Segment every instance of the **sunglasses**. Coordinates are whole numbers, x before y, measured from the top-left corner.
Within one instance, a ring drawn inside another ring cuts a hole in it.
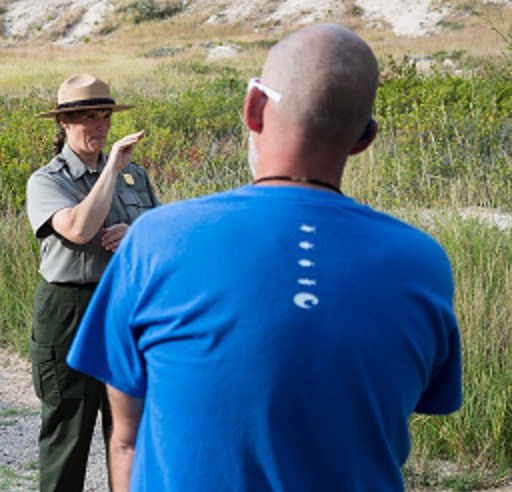
[[[251,78],[248,84],[248,91],[253,88],[257,89],[274,102],[279,103],[281,99],[281,94],[278,92],[268,87],[261,83],[259,78]]]
[[[250,78],[247,89],[249,92],[252,88],[256,88],[270,99],[277,103],[279,103],[282,97],[280,93],[272,89],[261,83],[259,78]],[[373,128],[376,124],[375,120],[372,118],[370,118],[360,139],[361,140],[368,140],[372,134]]]

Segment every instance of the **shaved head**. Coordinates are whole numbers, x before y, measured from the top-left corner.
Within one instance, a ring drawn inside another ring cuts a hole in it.
[[[346,141],[357,141],[371,115],[378,82],[378,67],[377,62],[369,46],[353,32],[341,26],[332,24],[321,24],[302,29],[286,37],[271,49],[264,65],[262,75],[262,81],[280,93],[282,97],[277,109],[278,114],[288,126],[294,124],[315,139],[342,139]]]

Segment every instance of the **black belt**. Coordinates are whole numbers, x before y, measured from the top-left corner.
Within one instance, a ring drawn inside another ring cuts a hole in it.
[[[84,283],[64,282],[51,282],[53,285],[71,288],[76,288],[93,289],[97,286],[97,282]]]
[[[41,276],[41,281],[46,284],[66,288],[76,288],[86,290],[94,290],[98,284],[98,282],[88,282],[84,283],[72,282],[60,282],[52,281],[54,282],[49,282]]]

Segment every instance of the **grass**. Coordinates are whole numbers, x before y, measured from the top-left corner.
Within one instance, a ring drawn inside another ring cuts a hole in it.
[[[26,409],[14,408],[5,408],[7,409],[0,410],[0,413],[1,425],[5,425],[5,421],[2,419],[9,419],[12,417],[31,415],[35,413],[30,410]]]
[[[4,214],[0,223],[0,236],[2,240],[2,247],[0,253],[0,306],[0,342],[8,345],[15,350],[26,355],[28,348],[28,336],[30,332],[33,295],[37,277],[37,262],[39,254],[32,234],[25,218],[17,214]]]
[[[0,411],[0,428],[4,429],[13,426],[17,425],[17,417],[23,417],[31,415],[36,415],[39,413],[25,408],[5,408]]]
[[[469,490],[496,485],[512,475],[512,353],[510,328],[512,324],[512,232],[460,219],[459,209],[468,206],[493,207],[511,211],[512,181],[512,90],[510,85],[512,66],[507,58],[510,48],[511,8],[482,9],[479,2],[449,2],[468,12],[464,27],[426,38],[399,40],[386,31],[365,31],[360,15],[349,20],[374,47],[381,61],[383,77],[375,110],[381,133],[369,151],[350,160],[342,185],[345,193],[377,208],[391,212],[429,231],[444,245],[452,261],[457,288],[455,303],[463,339],[465,382],[465,403],[462,411],[447,417],[415,416],[412,420],[413,454],[404,471],[410,487],[441,487],[451,490]],[[245,162],[246,144],[240,111],[246,80],[258,71],[268,47],[284,33],[277,31],[250,32],[239,27],[208,27],[189,21],[168,20],[121,27],[113,34],[73,48],[58,46],[23,46],[0,51],[1,142],[0,198],[4,206],[0,227],[0,343],[26,356],[30,329],[33,291],[37,280],[38,249],[24,213],[24,184],[30,171],[48,160],[53,129],[51,123],[33,119],[33,115],[49,106],[60,81],[74,71],[90,71],[111,82],[117,100],[137,103],[135,110],[115,115],[110,139],[143,127],[149,134],[136,151],[135,159],[147,167],[163,201],[172,201],[237,186],[250,180]],[[457,73],[444,73],[440,65],[428,78],[417,72],[410,60],[415,54],[428,53],[442,61],[449,50],[457,53]],[[243,49],[235,59],[209,60],[207,44],[236,43]],[[0,490],[19,478],[0,469]]]
[[[39,489],[37,481],[38,480],[37,475],[32,469],[27,470],[27,472],[15,472],[9,467],[0,467],[0,491],[4,491],[8,492],[14,490],[35,491]]]
[[[10,463],[10,466],[0,466],[0,491],[11,491],[16,490],[33,491],[38,490],[38,462],[31,461],[27,463]],[[0,411],[0,429],[4,429],[16,425],[19,417],[36,414],[37,412],[28,409],[14,408],[5,408]],[[7,449],[2,451],[8,453]]]
[[[462,221],[455,213],[451,216],[445,213],[430,229],[446,249],[452,261],[456,284],[456,310],[462,333],[464,365],[464,405],[461,411],[449,417],[435,417],[415,416],[412,423],[415,462],[429,463],[434,459],[441,459],[458,464],[463,473],[455,474],[449,479],[453,482],[475,482],[488,486],[498,482],[504,477],[511,475],[512,455],[512,379],[511,336],[509,328],[512,321],[511,303],[509,294],[512,280],[512,230],[503,231],[495,227],[486,226],[476,221]],[[455,490],[474,490],[459,488]]]

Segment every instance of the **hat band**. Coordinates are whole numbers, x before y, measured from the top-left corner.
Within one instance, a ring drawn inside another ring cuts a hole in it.
[[[81,100],[58,104],[57,109],[63,109],[89,106],[110,105],[114,105],[116,104],[114,100],[110,98],[95,98],[91,99]]]

